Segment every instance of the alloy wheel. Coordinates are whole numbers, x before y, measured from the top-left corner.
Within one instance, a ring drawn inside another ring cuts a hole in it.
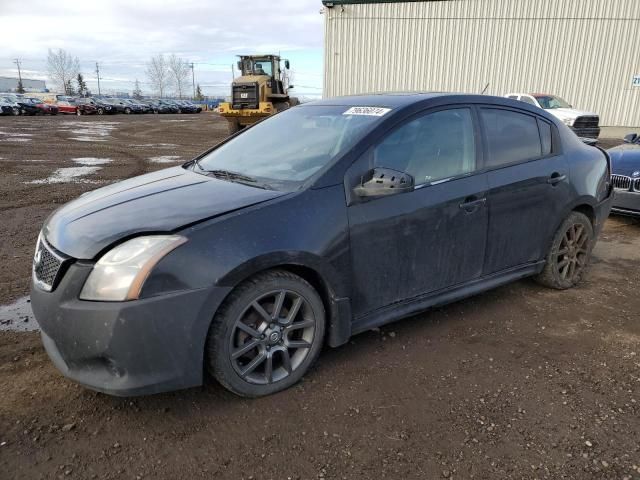
[[[582,224],[572,224],[566,231],[560,243],[556,256],[556,263],[558,271],[562,279],[570,280],[577,277],[587,264],[589,254],[590,236]]]
[[[291,290],[282,289],[264,294],[252,301],[237,318],[231,331],[229,354],[231,363],[236,373],[244,380],[250,383],[263,385],[275,383],[287,377],[301,365],[310,352],[316,331],[316,319],[308,300],[298,293]]]

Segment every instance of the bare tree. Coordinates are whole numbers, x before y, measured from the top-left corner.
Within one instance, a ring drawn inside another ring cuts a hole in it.
[[[59,49],[55,51],[49,48],[47,62],[49,76],[58,89],[67,93],[68,88],[71,84],[71,82],[78,74],[80,69],[78,57],[74,57],[63,49]]]
[[[147,65],[146,73],[150,83],[161,98],[165,95],[169,82],[169,71],[167,63],[163,55],[161,54],[155,57],[152,57],[150,61]]]
[[[173,54],[169,57],[168,65],[171,84],[179,98],[182,98],[183,93],[188,86],[188,77],[190,68],[189,63],[185,60]]]

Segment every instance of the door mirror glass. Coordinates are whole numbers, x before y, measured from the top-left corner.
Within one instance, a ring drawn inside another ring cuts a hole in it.
[[[377,197],[409,192],[414,190],[414,180],[412,176],[406,173],[386,168],[379,168],[371,169],[365,176],[362,177],[360,185],[356,186],[354,190],[355,194],[361,197]]]
[[[287,70],[290,69],[290,64],[289,60],[285,60],[285,67]]]
[[[627,134],[624,138],[624,142],[626,143],[628,143],[632,144],[637,142],[638,136],[636,133],[629,133],[631,134]]]

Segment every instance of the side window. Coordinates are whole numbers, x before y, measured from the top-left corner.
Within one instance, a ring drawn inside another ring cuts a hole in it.
[[[487,167],[496,167],[512,163],[539,158],[542,153],[541,141],[536,119],[532,116],[502,109],[484,108],[480,112],[486,134],[488,155],[485,161]]]
[[[538,123],[540,132],[540,136],[542,145],[542,156],[550,155],[552,152],[552,128],[550,124],[544,121],[538,119]]]
[[[532,105],[537,106],[536,102],[530,97],[526,96],[521,96],[520,99],[522,102],[527,103]]]
[[[474,171],[476,167],[474,129],[471,111],[467,108],[461,108],[435,112],[418,118],[398,128],[374,148],[373,155],[373,166],[390,168],[408,173],[414,177],[416,185],[426,184]]]

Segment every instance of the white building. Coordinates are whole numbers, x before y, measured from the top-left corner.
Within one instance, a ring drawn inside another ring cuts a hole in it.
[[[46,91],[46,86],[45,81],[39,80],[27,79],[23,78],[22,82],[24,90],[28,92],[42,92]],[[13,92],[17,91],[19,79],[11,77],[0,77],[0,92]]]
[[[604,126],[640,126],[640,64],[637,41],[640,35],[640,0],[441,0],[419,1],[369,0],[324,0],[325,28],[325,62],[324,95],[328,97],[351,94],[384,91],[449,91],[479,93],[486,89],[487,94],[501,95],[511,92],[551,93],[561,96],[577,108],[598,112]]]

